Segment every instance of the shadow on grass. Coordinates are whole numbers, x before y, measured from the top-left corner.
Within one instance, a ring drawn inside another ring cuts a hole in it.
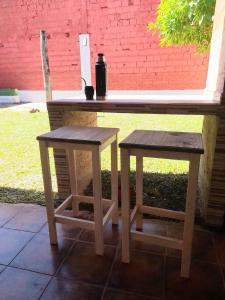
[[[19,203],[32,203],[37,204],[44,205],[44,193],[40,191],[31,190],[15,188],[5,187],[0,187],[0,202],[3,203],[10,203],[14,204]]]
[[[175,174],[169,173],[165,174],[159,173],[150,173],[146,172],[143,176],[143,201],[145,205],[147,205],[178,211],[185,211],[186,194],[188,178],[187,174]],[[109,170],[103,170],[102,173],[103,198],[107,198],[110,199],[111,195],[111,184],[110,186],[111,174]],[[130,207],[133,208],[135,204],[136,199],[135,180],[135,172],[130,172]],[[197,223],[202,223],[199,196],[198,198],[196,212],[196,219]],[[92,195],[92,184],[91,182],[85,191],[85,195]],[[119,205],[121,205],[120,201],[121,199],[121,190],[119,185]],[[88,205],[83,204],[81,208],[87,208]],[[120,183],[120,177],[119,180]]]
[[[187,185],[187,174],[170,174],[148,173],[144,173],[143,185],[144,199],[144,204],[162,208],[180,211],[184,211]],[[8,187],[0,187],[0,202],[11,203],[34,203],[44,205],[44,193],[40,191],[20,189],[16,189]],[[102,175],[103,197],[110,199],[111,195],[110,174],[111,174],[109,170],[102,171]],[[133,208],[135,201],[135,172],[130,172],[130,183],[131,205]],[[91,182],[85,191],[85,195],[92,195],[92,184]],[[55,206],[57,207],[61,202],[56,193],[55,194]],[[90,205],[81,204],[81,209],[91,209]],[[196,213],[198,220],[200,215],[200,214],[199,204]],[[120,199],[120,188],[119,186],[119,201]]]
[[[144,173],[143,180],[144,204],[151,205],[157,207],[162,207],[167,209],[180,210],[184,210],[187,185],[187,174],[171,174],[149,173]],[[111,178],[111,172],[105,169],[102,173],[103,198],[111,198],[111,186],[110,182]],[[130,187],[131,203],[131,207],[133,207],[135,202],[135,172],[130,172]],[[85,195],[92,195],[92,184],[91,182],[85,191]],[[120,185],[119,187],[119,201],[121,196]],[[120,183],[120,177],[119,180]]]

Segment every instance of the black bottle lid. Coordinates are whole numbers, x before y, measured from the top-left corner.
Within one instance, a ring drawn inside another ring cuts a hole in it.
[[[105,63],[105,58],[103,53],[98,53],[97,59],[97,63]]]

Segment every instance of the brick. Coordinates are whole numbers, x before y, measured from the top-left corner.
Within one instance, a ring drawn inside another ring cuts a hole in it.
[[[1,1],[0,6],[0,71],[3,76],[0,80],[0,87],[15,87],[21,89],[43,89],[39,39],[39,28],[45,29],[49,36],[48,43],[50,64],[51,68],[52,85],[54,89],[80,89],[80,76],[79,45],[78,34],[84,32],[88,29],[91,35],[91,47],[92,77],[94,83],[94,64],[98,52],[104,51],[108,64],[110,89],[166,89],[188,88],[197,89],[204,88],[207,73],[208,55],[195,55],[195,46],[176,48],[177,47],[164,48],[160,47],[158,38],[147,31],[147,23],[155,18],[155,13],[159,0],[131,0],[127,1],[117,0],[93,0],[87,1],[87,6],[82,4],[82,1],[52,1],[18,0],[14,6],[11,1]]]

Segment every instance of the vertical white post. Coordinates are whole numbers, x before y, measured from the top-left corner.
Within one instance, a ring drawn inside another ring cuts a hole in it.
[[[208,73],[206,85],[206,95],[216,100],[214,101],[219,101],[223,90],[224,85],[225,71],[225,0],[217,0],[216,3],[213,28],[212,36],[210,53],[209,62]]]
[[[99,146],[95,146],[92,152],[92,157],[93,179],[93,190],[94,204],[94,208],[95,236],[95,240],[96,254],[99,255],[103,255],[104,253],[104,247],[103,226],[103,218],[102,197],[102,192],[101,171],[101,162],[100,151]]]
[[[81,73],[81,77],[85,79],[87,84],[87,85],[91,85],[91,68],[90,49],[90,39],[89,34],[81,34],[79,35],[80,53]],[[84,88],[84,83],[82,79],[82,88]]]

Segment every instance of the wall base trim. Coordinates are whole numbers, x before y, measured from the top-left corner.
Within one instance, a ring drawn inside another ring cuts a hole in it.
[[[0,96],[0,103],[3,104],[20,103],[20,98],[17,94],[16,96]]]
[[[123,99],[128,99],[126,98],[134,99],[138,99],[136,98],[142,99],[165,100],[210,100],[215,99],[215,93],[210,93],[203,89],[201,90],[112,90],[108,92],[108,98]],[[45,90],[18,90],[19,97],[21,102],[45,102]],[[84,98],[84,93],[80,90],[53,90],[53,99],[73,99]],[[216,95],[216,100],[220,98],[219,95]]]

